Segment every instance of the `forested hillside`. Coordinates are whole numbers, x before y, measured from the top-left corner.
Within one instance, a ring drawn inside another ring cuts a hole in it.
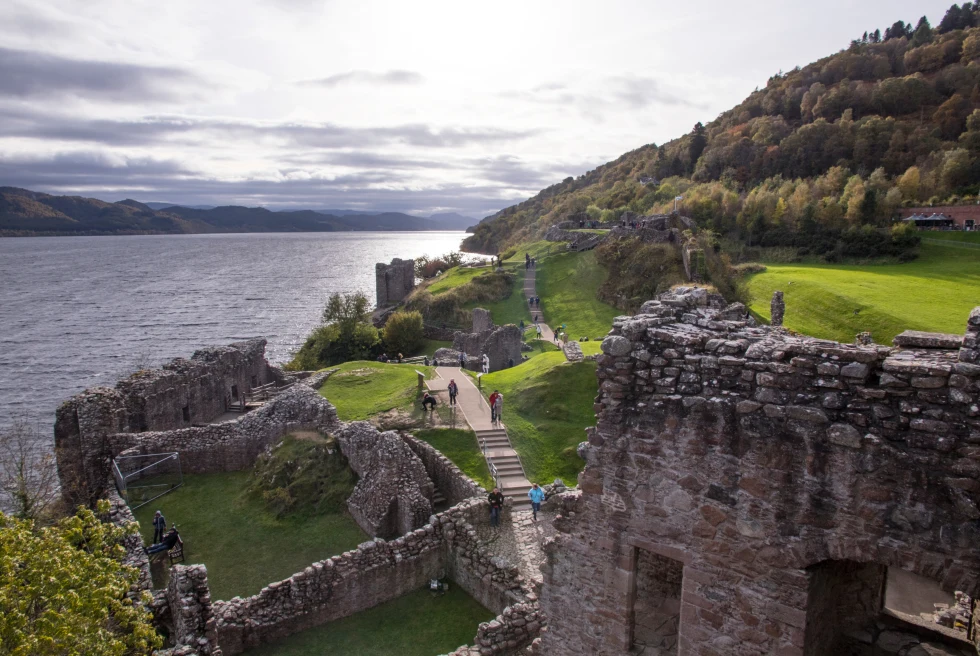
[[[935,28],[925,16],[913,27],[900,20],[883,31],[875,29],[854,40],[847,49],[802,68],[772,76],[767,85],[706,125],[697,123],[691,133],[662,145],[648,144],[577,178],[570,177],[520,204],[506,209],[480,224],[464,246],[469,250],[491,252],[541,234],[547,227],[570,215],[586,213],[592,218],[611,222],[627,211],[643,214],[672,209],[675,196],[684,195],[677,207],[704,227],[754,246],[789,246],[829,258],[887,255],[900,251],[903,237],[879,229],[890,225],[895,209],[905,204],[974,201],[980,186],[980,7],[953,5]]]

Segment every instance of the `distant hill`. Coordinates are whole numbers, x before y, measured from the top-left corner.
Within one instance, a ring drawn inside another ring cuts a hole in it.
[[[167,208],[176,206],[187,207],[193,209],[212,209],[216,206],[210,205],[189,205],[167,202],[145,202],[144,205],[154,210],[162,210]]]
[[[900,20],[883,31],[860,32],[865,26],[855,28],[855,38],[846,49],[801,68],[773,75],[766,86],[706,124],[698,122],[690,133],[660,145],[646,144],[578,177],[570,177],[480,223],[463,245],[467,250],[492,253],[542,235],[550,225],[571,218],[618,222],[626,211],[640,215],[671,211],[678,196],[677,210],[697,220],[698,224],[747,247],[789,247],[826,257],[846,257],[855,250],[847,242],[868,241],[870,234],[888,226],[898,207],[975,202],[980,194],[980,8],[968,3],[953,6],[934,28],[924,16],[914,25]]]
[[[113,203],[76,196],[58,196],[12,187],[0,187],[0,236],[49,235],[171,234],[192,233],[287,232],[463,230],[476,223],[475,219],[454,214],[443,214],[428,218],[394,212],[371,214],[352,213],[340,216],[311,210],[273,212],[267,209],[232,206],[198,208],[175,205],[160,207],[161,203],[143,203],[129,199]]]

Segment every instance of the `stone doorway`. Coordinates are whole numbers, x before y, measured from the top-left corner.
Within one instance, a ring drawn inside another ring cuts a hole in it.
[[[633,608],[633,629],[631,653],[646,656],[665,656],[677,654],[683,570],[683,563],[642,549],[636,548]]]
[[[873,623],[881,613],[883,606],[887,568],[882,565],[841,560],[828,560],[806,569],[809,577],[804,646],[804,656],[837,656],[842,654],[841,642],[846,641],[845,636]]]

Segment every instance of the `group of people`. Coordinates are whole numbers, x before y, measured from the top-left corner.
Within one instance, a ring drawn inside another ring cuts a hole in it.
[[[390,363],[393,359],[397,363],[401,364],[404,356],[400,353],[393,357],[395,358],[389,357],[387,353],[383,353],[377,357],[377,361],[384,363]]]
[[[499,518],[504,504],[505,498],[501,491],[498,487],[494,487],[492,492],[488,496],[488,501],[490,509],[490,518],[491,526],[495,527],[499,527]],[[545,498],[544,490],[536,483],[533,483],[531,488],[528,493],[532,508],[533,520],[537,521],[537,515]]]
[[[168,551],[176,545],[180,538],[175,523],[171,528],[169,532],[166,532],[166,519],[160,510],[156,510],[153,520],[154,534],[152,546],[145,548],[146,553],[151,555],[162,552]]]
[[[503,396],[499,391],[495,389],[489,398],[489,403],[491,410],[491,423],[494,425],[499,425],[502,417],[502,410]]]
[[[540,297],[534,296],[528,298],[529,307],[534,308],[540,308]]]
[[[525,256],[525,266],[526,270],[535,268],[536,264],[536,258],[532,257],[526,253]]]

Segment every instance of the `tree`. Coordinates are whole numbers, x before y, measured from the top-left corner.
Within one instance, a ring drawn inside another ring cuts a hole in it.
[[[15,518],[38,520],[46,518],[58,498],[58,480],[54,456],[38,432],[25,422],[20,421],[7,428],[0,430],[0,490],[9,499]]]
[[[937,28],[940,35],[955,30],[964,28],[964,18],[963,13],[959,5],[953,4],[947,11]]]
[[[101,521],[92,510],[80,508],[76,515],[64,519],[54,526],[38,528],[34,522],[0,514],[0,653],[42,656],[68,654],[84,654],[94,656],[117,656],[148,653],[163,643],[153,627],[147,607],[153,598],[145,591],[137,603],[128,595],[140,576],[138,570],[121,563],[125,552],[120,543],[127,534],[136,534],[138,527],[135,523],[122,527]],[[103,515],[109,512],[109,503],[103,500],[96,509]]]
[[[882,41],[882,37],[880,29],[876,29],[870,36],[870,41],[873,43],[879,43]]]
[[[351,334],[358,323],[366,322],[368,318],[368,300],[363,292],[345,294],[335,293],[330,297],[322,315],[322,321],[326,324],[332,323],[338,326],[342,334]]]
[[[970,111],[969,102],[961,94],[954,94],[951,98],[942,104],[933,115],[933,120],[939,128],[944,139],[954,140],[963,132],[966,126],[966,120]]]
[[[918,200],[920,180],[920,171],[918,167],[912,165],[901,177],[897,183],[898,187],[901,192],[903,199],[909,201],[914,201]]]
[[[906,25],[904,21],[898,20],[891,27],[887,28],[884,34],[884,41],[888,41],[892,39],[905,38],[911,38],[912,34],[912,29],[910,25]]]
[[[930,43],[933,37],[933,32],[930,24],[926,16],[922,16],[917,24],[910,43],[912,47],[916,47]]]
[[[408,354],[414,353],[423,346],[424,336],[423,316],[417,310],[408,312],[395,312],[390,316],[385,324],[383,334],[385,346],[389,351],[389,356],[399,353]]]
[[[952,191],[961,186],[968,184],[971,176],[972,164],[968,151],[962,148],[957,148],[945,154],[944,161],[942,168],[942,180],[948,191]]]
[[[689,144],[688,149],[692,171],[707,145],[706,131],[702,123],[698,121],[693,128],[691,140]]]

